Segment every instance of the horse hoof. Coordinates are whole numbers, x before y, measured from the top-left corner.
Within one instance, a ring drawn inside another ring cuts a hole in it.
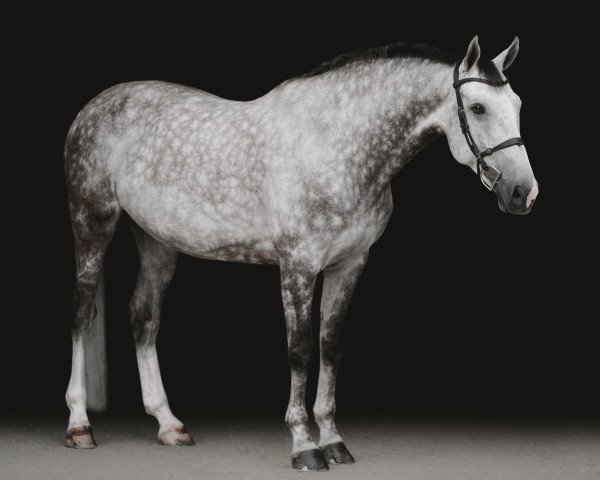
[[[356,463],[353,457],[348,450],[343,442],[332,443],[321,448],[322,450],[324,459],[330,464],[345,464]]]
[[[298,452],[292,455],[292,465],[295,470],[302,471],[319,471],[328,470],[329,468],[323,456],[322,452],[318,449],[312,449]]]
[[[176,427],[163,432],[160,432],[158,438],[161,445],[177,446],[184,445],[188,446],[195,445],[195,442],[185,427],[181,426],[182,427]]]
[[[86,449],[91,449],[96,448],[97,445],[93,437],[92,431],[90,426],[82,426],[84,427],[69,428],[66,435],[65,442],[65,446],[69,448]]]

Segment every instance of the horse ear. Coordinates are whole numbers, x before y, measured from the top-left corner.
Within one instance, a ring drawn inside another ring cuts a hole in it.
[[[467,50],[467,52],[462,62],[462,67],[463,71],[468,71],[476,64],[480,57],[481,52],[480,47],[478,41],[478,36],[475,36],[471,41]]]
[[[519,50],[519,40],[516,36],[510,46],[496,57],[493,61],[500,70],[503,71],[507,69],[513,62],[517,55]]]

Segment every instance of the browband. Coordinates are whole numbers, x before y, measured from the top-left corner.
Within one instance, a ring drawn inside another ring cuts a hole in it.
[[[461,79],[457,79],[457,72],[455,69],[455,76],[453,85],[455,89],[456,88],[464,83],[471,82],[478,82],[483,83],[494,86],[502,86],[508,84],[508,78],[502,81],[492,81],[480,78],[474,77],[469,77]]]

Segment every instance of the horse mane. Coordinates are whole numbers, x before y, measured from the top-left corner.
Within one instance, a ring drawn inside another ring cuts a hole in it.
[[[412,58],[436,62],[452,66],[456,64],[462,57],[454,53],[426,45],[417,43],[405,43],[401,42],[384,46],[358,50],[342,54],[328,61],[322,63],[308,72],[295,78],[310,78],[331,71],[340,69],[351,64],[371,62],[376,60],[400,58]],[[480,57],[478,64],[479,73],[485,80],[496,81],[503,81],[504,77],[500,71],[492,61],[488,59]]]

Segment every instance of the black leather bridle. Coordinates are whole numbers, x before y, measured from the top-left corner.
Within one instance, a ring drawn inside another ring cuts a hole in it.
[[[453,86],[456,94],[458,113],[461,129],[469,147],[476,158],[477,162],[477,172],[482,182],[487,189],[491,191],[495,186],[499,180],[502,174],[499,170],[485,162],[484,157],[488,156],[497,151],[516,145],[524,145],[523,139],[519,137],[511,138],[491,148],[480,150],[471,135],[463,102],[460,92],[460,86],[465,83],[470,82],[479,82],[494,86],[502,86],[508,84],[508,79],[501,81],[492,81],[479,78],[471,77],[459,79],[459,67],[462,62],[458,62],[454,70]]]

